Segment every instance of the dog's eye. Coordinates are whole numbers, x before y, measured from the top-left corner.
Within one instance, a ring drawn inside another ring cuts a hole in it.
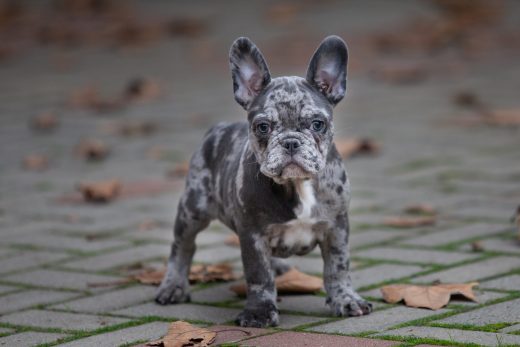
[[[322,131],[324,129],[325,125],[325,123],[323,121],[319,120],[314,120],[311,124],[311,129],[316,132]]]
[[[256,129],[259,133],[263,134],[267,134],[270,130],[270,126],[269,123],[266,123],[265,122],[257,124]]]

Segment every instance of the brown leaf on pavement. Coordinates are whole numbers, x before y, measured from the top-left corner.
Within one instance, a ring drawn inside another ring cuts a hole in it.
[[[58,119],[54,113],[46,112],[40,114],[33,118],[31,122],[31,126],[34,130],[41,131],[49,131],[55,129],[58,125],[59,124]]]
[[[172,18],[170,21],[166,23],[166,32],[173,37],[198,37],[205,33],[208,29],[208,24],[205,20],[197,18],[187,18],[189,17],[181,18]]]
[[[461,295],[467,299],[478,302],[472,289],[479,284],[476,281],[471,283],[459,284],[441,284],[429,286],[423,286],[403,284],[391,285],[385,286],[381,288],[381,292],[385,301],[392,304],[404,300],[405,306],[427,308],[434,310],[437,310],[447,305],[452,295]]]
[[[224,281],[231,281],[237,279],[230,264],[226,263],[217,263],[219,264],[209,265],[195,264],[191,266],[189,277],[190,283],[204,283]],[[146,284],[159,285],[166,272],[166,268],[162,268],[160,269],[145,269],[136,274],[131,277],[141,283]]]
[[[225,243],[226,244],[230,246],[238,247],[240,246],[240,242],[239,238],[237,234],[233,233],[234,234],[231,234],[226,238]]]
[[[421,82],[425,80],[428,76],[428,72],[426,68],[422,66],[416,66],[407,64],[405,65],[393,65],[383,66],[373,71],[372,72],[373,77],[378,80],[393,84],[398,84],[402,85],[407,84],[413,84]]]
[[[48,168],[48,159],[46,156],[39,154],[30,154],[32,155],[28,155],[23,159],[22,163],[22,167],[27,170],[34,171],[42,171]]]
[[[474,252],[481,252],[485,250],[483,245],[482,241],[478,240],[477,241],[473,241],[471,244],[471,250]]]
[[[93,139],[87,139],[80,142],[76,149],[76,153],[85,159],[91,161],[97,161],[105,159],[109,152],[108,147],[101,140]]]
[[[398,228],[410,228],[422,226],[434,225],[436,222],[435,216],[402,216],[398,217],[388,217],[383,220],[383,225]]]
[[[339,139],[335,141],[336,148],[343,159],[345,159],[356,156],[361,155],[374,155],[379,153],[380,149],[380,145],[376,143],[371,139],[367,138],[353,138],[351,139]]]
[[[158,128],[157,124],[151,121],[128,121],[130,122],[121,123],[117,128],[117,133],[123,136],[127,137],[144,136],[148,136],[156,132]]]
[[[159,84],[155,81],[150,79],[144,78],[135,78],[129,82],[124,93],[125,98],[130,101],[147,101],[152,100],[156,98],[160,95],[161,90]]]
[[[81,183],[78,185],[78,189],[82,194],[84,200],[88,202],[99,203],[104,203],[109,202],[116,198],[119,194],[121,190],[122,184],[117,179],[111,179],[113,180],[95,182]]]
[[[180,178],[184,177],[188,174],[189,170],[189,161],[185,161],[178,164],[177,164],[171,169],[167,172],[167,176],[171,178]]]
[[[215,338],[217,333],[204,328],[200,328],[183,321],[177,321],[170,324],[166,336],[156,341],[150,342],[145,345],[151,347],[205,347],[211,345]]]
[[[432,206],[427,204],[414,204],[406,207],[404,210],[405,213],[417,215],[436,215],[437,213],[436,209]]]
[[[323,280],[318,277],[306,274],[294,268],[281,275],[275,278],[275,283],[278,293],[297,293],[301,294],[318,292],[323,288]],[[245,296],[247,291],[247,287],[246,283],[237,283],[229,288],[239,296]]]
[[[118,97],[111,99],[102,96],[97,88],[93,86],[87,86],[74,91],[73,91],[69,98],[69,104],[74,107],[79,108],[83,108],[92,110],[98,112],[108,112],[113,111],[119,109],[124,106],[123,100]]]
[[[189,277],[190,283],[205,283],[219,281],[231,281],[237,278],[233,271],[232,266],[228,263],[220,263],[213,265],[206,265],[196,264],[191,266]]]

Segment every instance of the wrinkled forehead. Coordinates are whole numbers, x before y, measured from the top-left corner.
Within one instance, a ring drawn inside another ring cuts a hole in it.
[[[310,86],[305,79],[298,77],[280,77],[272,80],[266,88],[255,100],[248,112],[248,117],[249,121],[259,115],[264,115],[272,121],[277,121],[281,117],[312,117],[316,115],[321,115],[327,117],[332,117],[332,108],[324,97]]]

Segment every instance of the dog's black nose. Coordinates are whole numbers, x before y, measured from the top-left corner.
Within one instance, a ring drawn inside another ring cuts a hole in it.
[[[299,140],[294,138],[290,138],[292,139],[288,139],[284,140],[283,145],[288,151],[291,155],[295,153],[297,149],[301,146],[301,144]]]

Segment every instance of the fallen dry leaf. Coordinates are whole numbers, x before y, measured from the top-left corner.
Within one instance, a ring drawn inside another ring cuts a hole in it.
[[[294,268],[275,278],[275,283],[278,293],[297,293],[301,294],[308,293],[314,293],[320,291],[323,286],[323,280],[318,277],[306,274]],[[246,283],[237,283],[229,288],[239,296],[245,296],[247,291],[247,287]]]
[[[121,108],[124,104],[123,100],[118,97],[112,99],[106,98],[101,96],[99,91],[96,87],[92,86],[87,86],[74,91],[73,91],[69,98],[69,104],[74,107],[79,108],[83,108],[92,110],[98,112],[108,112],[116,110]]]
[[[426,68],[422,66],[415,66],[407,64],[406,65],[392,66],[392,65],[380,67],[372,72],[373,77],[378,80],[394,84],[413,84],[421,82],[425,80],[428,76],[428,72]]]
[[[175,18],[166,23],[166,32],[170,35],[174,37],[180,37],[178,36],[187,37],[197,37],[201,35],[207,31],[208,25],[206,21],[202,19],[194,18]]]
[[[210,345],[215,340],[216,332],[194,326],[189,323],[182,321],[177,321],[170,324],[167,334],[161,339],[146,344],[145,346],[156,347],[205,347]]]
[[[130,121],[132,122],[121,123],[117,129],[117,133],[123,136],[129,137],[138,136],[148,136],[156,132],[158,127],[154,122],[150,121]]]
[[[34,130],[41,131],[49,131],[55,129],[58,125],[59,124],[57,116],[53,113],[47,112],[45,112],[38,115],[32,119],[31,124],[31,125]]]
[[[218,263],[220,264],[209,265],[195,264],[191,266],[189,277],[190,283],[205,283],[223,281],[231,281],[236,279],[237,277],[234,273],[230,264],[226,263]],[[162,268],[160,269],[145,269],[130,277],[143,284],[159,285],[166,272],[166,268]]]
[[[22,167],[27,170],[34,171],[41,171],[45,170],[48,166],[48,159],[46,156],[39,154],[30,154],[32,155],[28,155],[23,159],[22,163]]]
[[[437,310],[447,305],[452,295],[461,295],[470,300],[477,302],[477,300],[472,290],[472,288],[478,285],[477,281],[472,283],[460,284],[441,284],[429,286],[424,286],[401,284],[385,286],[381,288],[381,292],[385,301],[392,304],[404,300],[405,306],[428,308],[433,310]]]
[[[171,169],[167,172],[167,176],[171,178],[180,178],[184,177],[188,174],[190,165],[188,161],[185,161],[178,164],[177,164]]]
[[[473,252],[480,252],[484,251],[484,247],[482,241],[478,240],[480,241],[473,241],[471,244],[471,248]]]
[[[234,234],[231,234],[226,238],[225,243],[226,244],[230,246],[240,247],[240,242],[239,238],[237,234],[233,233]]]
[[[87,139],[80,142],[76,149],[76,153],[85,159],[91,161],[96,161],[103,160],[109,153],[108,147],[101,140],[93,139]]]
[[[504,109],[502,110],[498,110],[492,111],[487,114],[486,113],[487,117],[483,117],[485,123],[492,125],[499,126],[520,126],[520,109]]]
[[[124,95],[127,100],[134,101],[145,101],[152,100],[156,98],[160,95],[160,89],[159,85],[156,81],[144,78],[137,78],[130,81],[127,86]]]
[[[205,265],[197,264],[191,266],[189,277],[190,283],[205,283],[219,281],[231,281],[237,278],[233,271],[231,265],[227,263],[220,263],[213,265]]]
[[[107,181],[102,181],[85,183],[81,183],[78,185],[78,189],[82,194],[84,200],[88,202],[99,203],[105,203],[111,201],[117,197],[121,190],[122,185],[119,180],[114,179]]]
[[[383,220],[383,224],[387,226],[399,228],[411,228],[421,226],[435,225],[436,220],[435,216],[401,216],[399,217],[388,217]]]
[[[372,140],[368,138],[353,138],[351,139],[340,139],[335,141],[336,148],[343,159],[345,159],[356,156],[361,155],[374,155],[380,152],[380,146]]]
[[[436,215],[437,213],[436,209],[432,206],[427,204],[416,204],[408,206],[404,209],[404,213],[419,215]]]

